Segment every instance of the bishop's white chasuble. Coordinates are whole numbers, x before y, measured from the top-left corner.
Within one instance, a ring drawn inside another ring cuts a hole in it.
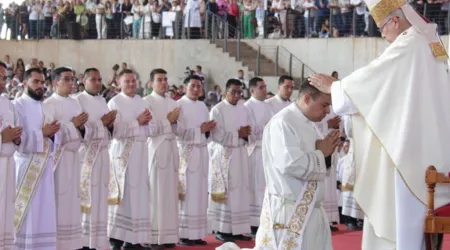
[[[272,117],[272,113],[270,105],[264,101],[260,101],[253,97],[251,97],[244,105],[247,107],[254,120],[255,128],[254,126],[255,141],[251,144],[247,145],[249,160],[250,205],[251,218],[250,225],[257,227],[259,226],[262,204],[266,186],[262,156],[262,144],[263,132],[266,125]]]
[[[217,232],[226,233],[230,233],[234,235],[238,235],[250,232],[249,180],[248,163],[248,152],[246,146],[249,142],[251,144],[255,141],[254,134],[250,135],[247,143],[244,139],[239,138],[238,131],[240,127],[250,125],[254,130],[254,123],[250,113],[246,107],[240,104],[234,105],[230,104],[227,100],[224,100],[213,107],[210,113],[210,120],[216,121],[217,125],[215,130],[211,133],[212,139],[215,143],[213,154],[210,159],[209,172],[209,185],[210,201],[208,209],[209,218],[212,220],[212,229]]]
[[[450,145],[450,135],[447,130],[450,125],[450,113],[444,104],[450,94],[450,77],[445,62],[437,60],[433,54],[426,38],[417,31],[415,27],[411,27],[403,33],[386,49],[382,55],[369,64],[340,81],[333,83],[332,88],[333,110],[340,115],[351,114],[355,156],[356,174],[354,189],[354,197],[365,214],[364,232],[362,249],[367,250],[393,249],[402,250],[423,250],[423,226],[426,209],[427,189],[424,179],[426,167],[433,165],[441,172],[450,172],[450,160],[448,152]],[[436,208],[450,202],[450,188],[445,185],[437,185],[435,199]],[[429,128],[432,123],[433,129]]]
[[[180,227],[179,232],[180,238],[193,240],[205,238],[211,232],[207,232],[208,187],[208,168],[209,158],[207,145],[208,139],[205,133],[201,133],[200,125],[209,120],[209,111],[203,101],[193,101],[185,96],[178,101],[181,111],[177,126],[177,139],[180,157],[179,178],[179,189],[180,209],[179,213]]]
[[[15,203],[15,212],[14,221],[16,232],[16,236],[15,245],[17,249],[24,250],[57,250],[56,241],[57,236],[56,219],[55,189],[53,167],[53,158],[51,152],[53,145],[52,141],[48,138],[44,138],[42,132],[43,125],[54,121],[54,110],[43,106],[41,102],[33,99],[26,94],[24,94],[13,102],[15,107],[23,128],[20,145],[14,156],[16,164],[16,186],[17,193]]]
[[[140,126],[136,118],[148,107],[140,96],[129,97],[122,92],[109,100],[108,105],[109,110],[118,110],[114,124],[114,128],[111,145],[109,150],[110,160],[110,178],[108,199],[109,203],[108,234],[109,237],[127,242],[132,244],[145,243],[151,243],[150,205],[150,187],[147,163],[148,161],[148,152],[146,142],[150,133],[150,126]]]
[[[55,178],[55,187],[57,214],[57,249],[75,249],[83,247],[81,231],[81,215],[79,194],[80,188],[80,162],[78,150],[81,144],[81,134],[71,121],[73,118],[81,113],[81,109],[77,102],[71,97],[63,97],[55,93],[44,101],[44,105],[54,110],[54,119],[58,121],[61,125],[60,131],[55,134],[54,146],[53,151],[54,156],[53,161],[53,166]]]
[[[179,225],[178,218],[179,215],[178,210],[178,180],[179,161],[177,144],[175,138],[176,125],[171,125],[167,118],[167,114],[178,106],[176,102],[170,98],[166,98],[159,95],[155,92],[151,92],[153,93],[143,98],[152,115],[151,128],[152,128],[148,145],[148,151],[149,157],[148,164],[148,168],[150,176],[151,194],[152,199],[151,206],[152,234],[152,244],[163,244],[178,243],[179,239],[178,234],[178,229]]]
[[[15,181],[15,171],[16,169],[13,155],[16,150],[16,147],[13,142],[6,143],[2,143],[2,136],[0,133],[0,204],[3,204],[0,207],[0,250],[4,250],[13,249],[14,243],[14,221],[15,207],[14,202],[16,194]],[[20,126],[18,116],[12,103],[6,97],[0,96],[0,132],[9,126],[12,128]]]
[[[83,112],[88,113],[89,117],[85,127],[85,135],[80,149],[81,171],[80,194],[82,218],[83,246],[98,249],[104,249],[109,247],[107,234],[108,212],[108,202],[109,166],[109,159],[108,148],[110,140],[110,133],[103,123],[101,119],[109,110],[106,101],[101,95],[93,96],[85,91],[75,97]]]

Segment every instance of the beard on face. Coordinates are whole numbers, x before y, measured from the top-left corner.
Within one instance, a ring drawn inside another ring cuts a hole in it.
[[[29,96],[33,99],[37,101],[41,101],[43,98],[44,94],[44,90],[42,88],[35,90],[33,89],[29,86],[27,86],[27,92],[28,96]],[[39,94],[38,92],[37,90],[39,90]]]

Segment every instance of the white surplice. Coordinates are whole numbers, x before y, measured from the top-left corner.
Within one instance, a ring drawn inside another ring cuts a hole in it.
[[[273,115],[277,114],[279,111],[288,106],[288,105],[292,103],[288,100],[283,100],[278,94],[272,97],[264,101],[270,105],[272,112]]]
[[[301,245],[292,249],[299,250],[331,250],[331,232],[325,211],[322,205],[325,194],[325,186],[324,181],[327,175],[324,156],[321,151],[316,149],[316,141],[320,138],[315,130],[314,123],[308,120],[298,108],[294,102],[271,119],[264,132],[263,147],[263,155],[265,175],[270,207],[270,215],[274,224],[289,225],[289,219],[296,210],[295,202],[299,199],[305,198],[299,196],[303,188],[308,181],[317,181],[316,197],[309,216],[305,216],[305,225],[300,237],[303,237]],[[274,230],[277,247],[284,245],[280,237],[290,230],[282,229]],[[256,240],[256,248],[262,246],[265,233],[260,227]]]
[[[44,101],[44,105],[54,110],[54,119],[58,121],[61,125],[61,129],[55,134],[54,147],[54,163],[55,187],[57,214],[57,249],[77,249],[82,247],[81,220],[81,215],[79,194],[80,178],[80,161],[78,151],[81,145],[81,134],[71,121],[73,118],[81,113],[81,109],[77,102],[71,97],[63,97],[55,93]]]
[[[338,204],[337,186],[336,175],[337,175],[336,171],[336,167],[338,159],[337,151],[331,155],[331,168],[328,169],[328,174],[325,180],[325,198],[323,202],[324,209],[327,214],[329,222],[335,222],[340,223]],[[329,114],[327,114],[321,122],[316,122],[315,126],[319,135],[322,139],[326,137],[329,133],[335,130],[328,127],[328,121],[337,115],[331,110]]]
[[[139,126],[137,119],[140,115],[147,108],[146,104],[138,94],[131,98],[122,92],[109,100],[108,105],[109,110],[118,110],[114,124],[114,129],[109,153],[111,162],[120,160],[126,150],[131,150],[126,168],[124,184],[124,189],[119,192],[123,194],[119,204],[109,206],[108,231],[108,237],[124,241],[132,244],[145,243],[151,243],[150,205],[150,187],[147,163],[148,159],[147,140],[150,132],[150,126]],[[111,178],[117,179],[120,178],[114,174],[121,170],[114,167],[110,170]],[[131,149],[127,148],[127,143],[128,139],[134,139]]]
[[[259,229],[257,233],[255,250],[283,250],[287,249],[296,250],[332,250],[331,232],[325,211],[322,205],[324,198],[324,183],[327,173],[325,158],[322,152],[316,149],[316,141],[321,138],[316,131],[314,123],[306,118],[296,104],[292,103],[273,117],[264,130],[262,146],[265,176],[267,189],[265,194]],[[238,250],[237,244],[232,243],[226,243],[215,250]]]
[[[207,145],[208,141],[207,134],[201,132],[200,128],[201,124],[209,120],[209,112],[204,102],[191,100],[185,95],[177,102],[181,109],[177,127],[177,139],[180,155],[180,163],[179,176],[182,187],[181,191],[183,198],[180,202],[179,220],[180,220],[179,232],[180,238],[193,240],[202,239],[208,235],[207,226],[208,190],[208,170],[209,158]]]
[[[342,214],[358,219],[364,219],[364,214],[354,198],[353,193],[354,179],[356,175],[355,172],[354,150],[353,135],[351,127],[351,116],[343,116],[342,120],[344,123],[344,130],[347,138],[350,142],[348,154],[339,160],[337,169],[338,175],[342,184]],[[351,189],[346,187],[349,177],[353,179],[351,185]]]
[[[355,169],[353,158],[353,152],[349,150],[349,153],[343,157],[338,161],[337,170],[338,171],[337,178],[342,184],[342,214],[353,218],[360,219],[364,219],[364,214],[360,208],[353,196],[353,184],[347,183],[350,174],[354,177],[354,167]],[[352,171],[353,173],[348,173]]]
[[[257,227],[259,226],[261,210],[264,197],[265,188],[266,188],[263,164],[262,155],[262,144],[263,132],[266,125],[272,117],[272,113],[270,105],[264,101],[260,101],[253,97],[251,97],[244,105],[248,108],[254,120],[255,127],[253,128],[256,141],[252,144],[247,146],[249,158],[250,195],[250,206],[251,218],[250,225]]]
[[[340,81],[333,83],[331,91],[334,111],[340,115],[352,115],[352,124],[355,152],[356,179],[354,189],[354,197],[366,216],[364,226],[362,250],[394,249],[401,250],[424,250],[424,218],[426,211],[427,188],[424,181],[425,169],[432,164],[440,171],[447,173],[450,169],[450,160],[448,152],[450,141],[448,130],[450,123],[450,114],[443,104],[450,94],[450,77],[445,62],[437,60],[431,52],[427,39],[413,27],[400,34],[396,39],[377,59]],[[435,202],[437,208],[450,202],[450,189],[445,185],[438,185],[436,189]],[[430,32],[435,32],[435,25],[430,24]],[[429,129],[429,124],[433,124],[433,129]]]
[[[0,204],[3,204],[0,208],[0,250],[6,250],[13,249],[14,243],[14,219],[15,209],[14,202],[16,193],[15,184],[15,163],[13,155],[16,150],[16,147],[13,142],[6,143],[2,143],[2,136],[0,133]],[[6,97],[0,96],[0,132],[4,129],[9,126],[12,128],[20,126],[18,116],[14,107],[10,100]]]
[[[217,125],[215,130],[212,133],[212,139],[215,143],[213,154],[210,158],[209,175],[209,186],[210,198],[208,210],[208,214],[212,221],[212,229],[217,232],[226,233],[237,235],[250,232],[250,215],[249,196],[250,190],[248,166],[248,153],[246,145],[254,142],[254,134],[250,135],[248,139],[248,144],[244,139],[239,138],[238,131],[240,127],[250,125],[254,130],[254,124],[250,113],[246,107],[240,104],[234,105],[230,104],[227,100],[224,100],[212,108],[210,115],[210,119],[216,121]],[[222,193],[226,198],[226,202],[217,202],[212,198],[215,191],[213,188],[219,185],[218,181],[223,182]]]
[[[15,244],[17,249],[26,250],[56,250],[56,239],[57,235],[56,222],[55,186],[54,182],[53,161],[51,154],[46,159],[46,165],[40,178],[34,194],[31,200],[23,222],[16,234]],[[52,140],[43,137],[42,130],[43,125],[54,121],[53,114],[54,110],[43,107],[42,103],[33,99],[26,94],[24,94],[13,102],[20,120],[23,127],[23,132],[21,138],[21,143],[18,150],[14,155],[16,163],[16,184],[18,185],[23,180],[25,173],[34,154],[40,153],[44,152],[44,143],[52,144]]]
[[[108,203],[109,165],[109,159],[108,148],[110,140],[110,133],[101,120],[102,117],[109,112],[106,101],[101,95],[93,96],[85,91],[75,97],[83,112],[88,113],[89,117],[85,127],[85,133],[83,143],[80,149],[80,158],[82,165],[82,172],[90,170],[86,168],[91,168],[90,175],[85,177],[81,176],[81,186],[86,182],[90,182],[90,197],[86,199],[90,201],[90,206],[87,212],[82,202],[82,217],[83,245],[94,249],[104,249],[109,247],[107,234],[108,214]],[[81,198],[83,203],[84,194],[82,193]]]
[[[167,114],[177,107],[177,103],[173,99],[160,96],[155,92],[151,92],[153,93],[143,98],[152,115],[151,125],[152,129],[148,143],[148,152],[149,156],[148,165],[150,176],[151,195],[152,199],[150,213],[151,211],[152,229],[152,244],[162,244],[177,243],[179,240],[178,184],[179,156],[175,135],[176,126],[171,124],[167,118]]]

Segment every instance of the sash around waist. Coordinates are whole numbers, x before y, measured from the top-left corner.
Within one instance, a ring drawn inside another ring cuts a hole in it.
[[[179,145],[182,146],[191,146],[199,148],[207,147],[207,143],[193,144],[185,143],[178,141]]]
[[[271,203],[272,202],[275,200],[279,201],[282,205],[280,206],[286,205],[290,205],[294,206],[296,202],[296,200],[284,197],[278,196],[280,195],[269,194],[270,198]],[[321,201],[316,201],[315,205],[314,203],[314,208],[321,208],[322,206],[322,201],[320,200]]]

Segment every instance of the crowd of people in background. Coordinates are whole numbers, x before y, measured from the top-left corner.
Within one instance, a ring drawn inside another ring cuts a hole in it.
[[[24,63],[23,59],[19,58],[13,61],[9,55],[5,55],[3,61],[7,66],[7,77],[5,91],[2,95],[12,100],[19,98],[23,94],[24,90],[23,82],[24,78],[24,72],[31,68],[38,68],[45,74],[45,97],[49,97],[53,92],[53,87],[51,83],[51,78],[52,72],[57,66],[52,62],[47,65],[36,58],[31,59],[28,64]],[[209,92],[205,74],[202,71],[202,65],[196,65],[194,70],[185,73],[188,75],[197,75],[203,80],[201,92],[199,100],[204,102],[207,106],[210,109],[224,98],[221,87],[218,85],[211,86]],[[126,62],[122,62],[120,66],[116,64],[112,67],[109,76],[105,78],[103,85],[102,96],[108,101],[120,92],[118,80],[119,73],[125,69],[130,69],[130,67]],[[176,101],[180,99],[185,93],[185,87],[184,80],[181,80],[180,83],[170,85],[166,95]],[[152,89],[150,82],[144,81],[138,74],[138,85],[136,94],[142,97],[152,93]],[[75,95],[84,91],[84,77],[82,73],[77,74],[75,70],[76,80],[71,94]],[[241,81],[244,91],[242,97],[242,101],[249,99],[248,84],[245,78],[243,70],[239,70],[235,78]],[[270,98],[275,95],[269,91],[266,98]]]
[[[272,38],[327,37],[380,36],[363,0],[272,0],[266,2],[259,0],[124,0],[26,0],[19,4],[15,2],[3,7],[0,2],[0,35],[4,31],[9,39],[111,39],[130,39],[211,38],[212,35],[222,37],[227,34],[234,38],[239,31],[242,38]],[[449,33],[449,0],[409,0],[419,13],[438,24],[440,35]],[[221,31],[213,32],[214,27]],[[224,33],[225,26],[229,31]]]

